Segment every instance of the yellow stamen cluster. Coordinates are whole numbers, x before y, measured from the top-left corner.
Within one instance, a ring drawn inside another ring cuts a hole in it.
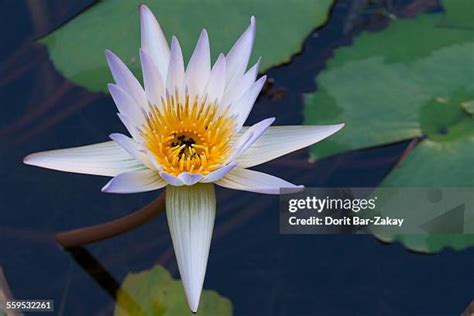
[[[151,105],[146,121],[141,131],[146,147],[166,173],[177,176],[182,172],[199,173],[205,175],[221,167],[231,153],[231,141],[235,133],[235,119],[225,111],[220,110],[217,104],[199,100],[199,97],[190,102],[189,97],[184,98],[184,102],[179,102],[177,94],[162,99],[162,105]]]

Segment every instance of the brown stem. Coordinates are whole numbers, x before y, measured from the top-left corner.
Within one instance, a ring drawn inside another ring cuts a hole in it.
[[[132,230],[148,222],[165,210],[165,194],[163,191],[159,197],[141,209],[127,216],[105,223],[89,227],[81,228],[56,234],[56,240],[62,247],[67,249],[110,238]]]

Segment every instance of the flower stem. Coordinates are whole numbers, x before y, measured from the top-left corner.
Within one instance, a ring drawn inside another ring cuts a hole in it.
[[[62,247],[67,249],[99,241],[113,237],[129,231],[141,226],[150,221],[163,211],[165,211],[165,193],[163,192],[153,201],[139,210],[127,216],[105,223],[83,228],[57,233],[55,237],[56,240]]]

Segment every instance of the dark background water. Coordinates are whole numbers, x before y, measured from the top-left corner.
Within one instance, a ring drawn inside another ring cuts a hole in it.
[[[82,255],[78,261],[90,267],[84,270],[73,256],[54,244],[53,232],[91,225],[124,216],[146,204],[156,196],[156,192],[131,195],[110,195],[99,192],[106,178],[63,173],[22,165],[22,158],[28,153],[54,148],[69,147],[104,141],[110,132],[125,131],[115,114],[115,108],[109,96],[91,93],[68,82],[55,71],[44,47],[34,42],[36,38],[54,29],[94,2],[90,1],[2,0],[0,5],[0,262],[15,298],[54,298],[57,315],[111,315],[115,304],[109,292],[113,293],[116,284],[102,274],[97,277],[106,286],[106,290],[89,274],[98,272],[92,260]],[[399,244],[384,245],[371,236],[279,235],[278,197],[218,189],[218,214],[205,286],[231,299],[235,315],[287,315],[294,316],[329,315],[459,315],[474,297],[474,249],[457,252],[447,250],[435,255],[423,255],[407,251]],[[361,31],[382,29],[388,21],[387,11],[406,18],[424,10],[441,10],[436,1],[377,1],[361,12],[355,5],[364,1],[336,1],[328,23],[307,38],[303,52],[294,57],[290,64],[271,69],[268,73],[273,82],[256,104],[248,123],[270,116],[277,116],[276,124],[302,124],[302,94],[315,90],[314,78],[337,46],[350,45],[351,39]],[[308,153],[303,150],[271,162],[259,169],[308,186],[376,186],[397,161],[408,144],[398,144],[335,156],[312,164],[307,161]],[[119,284],[128,272],[146,270],[158,262],[178,277],[176,265],[164,215],[131,233],[85,247]]]

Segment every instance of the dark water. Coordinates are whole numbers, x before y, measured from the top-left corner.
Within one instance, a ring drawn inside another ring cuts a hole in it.
[[[21,162],[25,154],[46,149],[68,147],[104,141],[110,132],[125,131],[115,115],[115,108],[109,96],[90,93],[69,83],[56,73],[44,48],[32,41],[50,31],[89,5],[92,1],[24,1],[0,0],[0,107],[0,262],[15,298],[53,298],[57,315],[111,315],[115,304],[110,294],[127,273],[146,269],[157,263],[162,264],[177,277],[177,270],[164,216],[128,234],[85,247],[111,275],[98,274],[99,283],[89,275],[98,272],[91,259],[81,255],[79,261],[90,268],[84,270],[70,253],[64,251],[53,242],[53,232],[96,224],[125,215],[139,208],[155,197],[156,193],[128,195],[110,195],[99,192],[106,178],[63,173],[25,166]],[[421,255],[407,251],[400,244],[384,245],[371,236],[291,236],[279,234],[278,197],[218,189],[218,214],[205,287],[216,290],[232,300],[235,315],[288,315],[292,316],[333,315],[459,315],[474,297],[474,249],[459,252],[447,251],[434,255]],[[308,36],[303,53],[295,57],[292,63],[268,71],[274,83],[259,101],[249,120],[249,124],[269,116],[277,116],[277,124],[300,124],[302,120],[302,93],[314,90],[314,78],[335,47],[350,44],[352,38],[363,29],[381,29],[387,22],[379,7],[360,13],[352,22],[354,1],[338,1],[332,11],[330,21],[314,35]],[[407,145],[402,143],[380,148],[340,155],[311,164],[307,162],[307,151],[301,151],[269,163],[260,169],[309,186],[375,186],[393,166]],[[413,1],[381,1],[390,11],[411,15]]]

